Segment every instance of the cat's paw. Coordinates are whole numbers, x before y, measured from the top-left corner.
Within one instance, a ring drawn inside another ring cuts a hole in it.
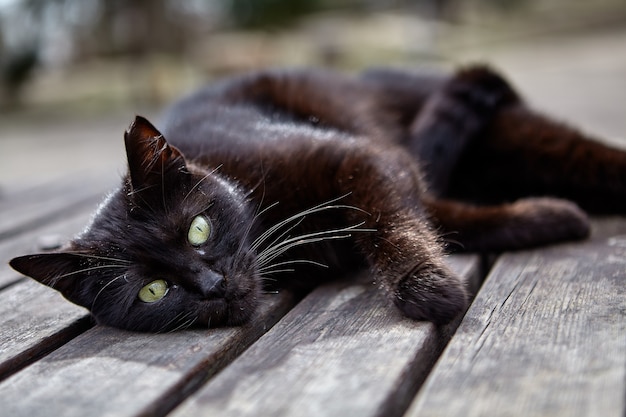
[[[448,92],[474,110],[483,112],[492,111],[499,107],[519,102],[520,98],[508,82],[501,76],[493,70],[486,66],[473,66],[461,70],[456,73],[447,87]]]
[[[523,247],[553,243],[562,241],[583,239],[590,235],[590,222],[587,214],[574,203],[570,201],[556,198],[525,198],[512,203],[510,207],[510,219],[507,228],[514,246]]]
[[[468,305],[468,296],[464,286],[458,277],[451,272],[441,268],[425,268],[421,267],[414,270],[399,281],[394,296],[394,303],[406,316],[418,320],[430,321],[438,325],[448,323],[464,311]]]

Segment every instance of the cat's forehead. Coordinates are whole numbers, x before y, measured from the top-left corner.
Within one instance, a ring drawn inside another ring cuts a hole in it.
[[[238,213],[245,209],[245,192],[239,187],[237,183],[215,173],[216,169],[207,173],[190,173],[191,186],[186,187],[186,189],[180,188],[172,191],[178,195],[176,197],[179,201],[179,209],[183,212],[194,212],[203,211],[203,207],[207,207],[207,203],[212,207],[226,209],[230,211],[234,210],[233,214]]]
[[[162,191],[162,198],[143,199],[145,193],[152,190],[144,190],[140,193],[133,192],[127,180],[120,188],[108,195],[92,216],[92,220],[77,239],[76,243],[87,248],[105,252],[115,251],[117,256],[132,259],[138,256],[145,257],[160,256],[161,251],[170,252],[180,249],[184,251],[189,228],[196,216],[203,215],[211,222],[211,228],[224,244],[241,238],[245,233],[245,226],[253,220],[246,202],[244,192],[233,182],[210,171],[181,173],[178,183],[170,182],[168,188]]]

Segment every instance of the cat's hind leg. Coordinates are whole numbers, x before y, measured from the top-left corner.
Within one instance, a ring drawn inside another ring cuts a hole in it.
[[[626,214],[626,150],[610,147],[567,125],[551,119],[534,111],[523,104],[501,109],[478,139],[474,140],[459,159],[451,178],[447,196],[458,199],[481,202],[495,202],[510,201],[527,196],[553,196],[573,200],[588,212],[607,214]]]
[[[419,161],[432,193],[441,194],[447,189],[453,169],[464,152],[489,124],[500,109],[520,102],[517,94],[503,77],[488,67],[478,65],[465,68],[446,78],[436,78],[382,70],[365,74],[365,79],[381,89],[381,102],[387,110],[398,115],[399,119],[405,126],[407,132],[401,144]],[[400,92],[401,85],[406,91]]]
[[[431,198],[424,198],[424,203],[433,217],[433,221],[450,243],[448,248],[469,251],[498,251],[513,250],[565,241],[586,238],[590,231],[590,223],[585,213],[575,204],[567,200],[552,198],[524,198],[511,203],[483,206],[477,206],[456,201]]]
[[[428,100],[411,125],[406,146],[409,150],[421,163],[432,192],[439,193],[447,188],[453,168],[465,151],[491,121],[499,109],[506,107],[518,102],[518,96],[504,79],[487,67],[476,66],[458,71],[443,87]]]

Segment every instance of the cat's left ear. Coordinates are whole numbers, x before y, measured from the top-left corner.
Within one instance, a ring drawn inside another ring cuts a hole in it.
[[[145,118],[137,116],[124,135],[131,182],[133,190],[146,190],[156,186],[160,189],[164,181],[168,176],[182,171],[186,169],[184,157],[176,147],[169,145],[161,133]]]
[[[89,308],[91,302],[85,289],[86,285],[85,278],[85,258],[76,254],[66,253],[45,253],[23,256],[14,258],[9,263],[12,268],[21,273],[34,279],[39,282],[52,288],[60,292],[67,299],[76,304]]]

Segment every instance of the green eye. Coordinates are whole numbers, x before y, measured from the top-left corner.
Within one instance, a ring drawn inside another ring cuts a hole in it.
[[[194,246],[198,246],[203,244],[209,239],[211,232],[211,226],[209,222],[206,217],[202,216],[196,216],[193,220],[189,229],[188,234],[188,240],[190,244]]]
[[[162,280],[156,280],[151,282],[142,288],[139,292],[138,296],[140,300],[146,303],[152,303],[160,300],[167,294],[168,290],[168,285],[166,281]]]

